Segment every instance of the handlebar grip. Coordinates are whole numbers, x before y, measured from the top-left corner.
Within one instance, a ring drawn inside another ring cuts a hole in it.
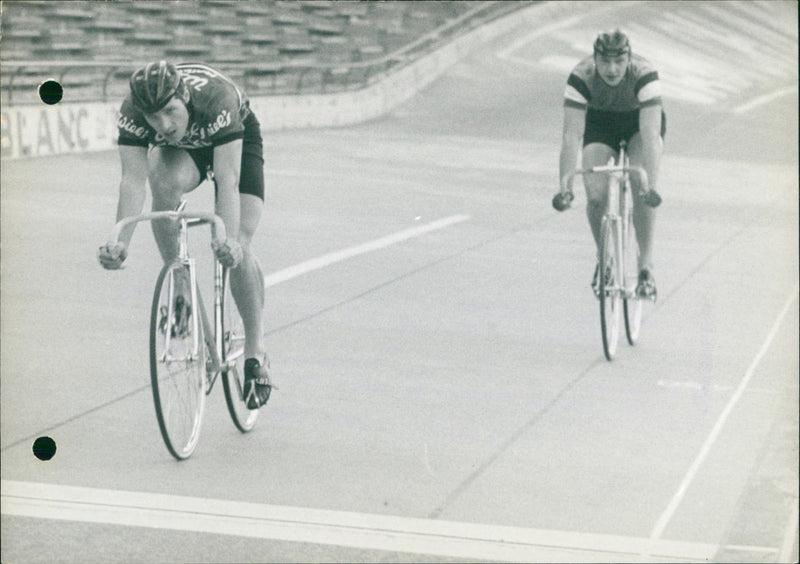
[[[564,211],[570,207],[572,202],[574,198],[574,194],[571,192],[559,192],[554,196],[552,200],[552,204],[555,209],[560,212]]]
[[[193,213],[169,211],[160,211],[158,212],[152,212],[126,218],[121,220],[115,224],[110,235],[108,244],[110,248],[116,245],[122,230],[126,227],[133,224],[144,221],[150,221],[158,219],[168,219],[177,220],[182,218],[198,220],[203,223],[211,223],[211,228],[212,240],[222,245],[227,239],[225,226],[220,217],[213,213]]]
[[[652,208],[656,208],[662,203],[662,199],[660,195],[654,190],[650,190],[644,194],[643,199],[644,203],[648,206]]]

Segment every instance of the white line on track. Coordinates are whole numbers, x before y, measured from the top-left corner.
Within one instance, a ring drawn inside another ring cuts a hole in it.
[[[508,46],[497,53],[498,57],[506,59],[513,59],[511,54],[539,37],[544,36],[557,30],[577,23],[583,19],[586,15],[581,15],[561,20],[545,26],[539,27],[513,42]]]
[[[720,434],[732,411],[742,396],[756,369],[768,350],[791,306],[797,297],[799,288],[795,286],[773,325],[753,360],[747,369],[743,378],[715,424],[670,502],[656,523],[650,535],[650,540],[655,544],[659,542],[667,526],[671,520],[703,463]],[[643,557],[654,555],[652,551],[642,553]]]
[[[365,243],[326,254],[270,274],[265,277],[265,287],[270,287],[307,273],[320,269],[341,261],[363,254],[387,247],[412,238],[462,222],[469,220],[471,216],[465,215],[454,215],[426,224],[411,228]]]
[[[798,527],[800,519],[800,501],[795,499],[792,512],[785,531],[782,545],[777,562],[787,563],[792,562],[792,552],[795,544],[798,540]]]
[[[733,109],[733,113],[737,114],[741,114],[772,101],[773,100],[782,96],[797,92],[799,88],[796,86],[791,86],[779,89],[765,95],[756,98]]]
[[[203,532],[241,537],[310,543],[416,554],[445,556],[475,560],[533,562],[609,562],[636,561],[638,553],[650,546],[649,539],[633,537],[479,524],[283,506],[142,492],[137,492],[4,480],[0,484],[2,495],[0,506],[3,515],[183,531]],[[718,547],[712,544],[672,541],[660,541],[652,546],[653,554],[667,560],[707,561],[713,557]]]

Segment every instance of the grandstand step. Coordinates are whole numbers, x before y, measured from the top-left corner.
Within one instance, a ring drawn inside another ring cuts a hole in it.
[[[326,0],[301,0],[300,4],[302,9],[308,11],[317,12],[330,9],[331,5],[331,2]]]
[[[93,10],[87,8],[79,7],[85,5],[82,3],[77,3],[70,5],[70,3],[62,4],[61,3],[45,14],[47,17],[63,19],[88,20],[93,19],[95,15]]]
[[[236,8],[240,1],[236,0],[204,0],[204,4],[211,7],[216,7],[228,10],[232,8]]]
[[[366,17],[368,10],[367,3],[361,2],[335,2],[335,8],[340,15],[351,17]]]
[[[222,23],[208,22],[204,27],[205,31],[211,34],[228,35],[235,35],[241,33],[241,26],[234,23]]]
[[[246,34],[242,39],[242,44],[272,44],[276,43],[278,39],[276,34],[273,32],[264,32],[262,33]]]
[[[266,5],[260,4],[252,4],[248,2],[235,2],[236,5],[235,10],[238,15],[243,16],[266,16],[271,15],[272,11],[271,8]]]
[[[7,8],[3,18],[3,39],[12,38],[38,38],[41,34],[42,30],[47,28],[48,23],[45,18],[40,16],[8,14]]]
[[[302,42],[298,41],[296,42],[286,42],[278,46],[278,51],[282,53],[297,54],[308,53],[316,51],[316,47],[313,43],[307,42]]]
[[[205,22],[206,18],[204,14],[193,12],[173,12],[168,16],[167,20],[172,23],[188,25],[198,25]]]
[[[185,44],[168,46],[165,50],[168,54],[181,56],[184,55],[203,55],[207,54],[211,51],[211,47],[206,44],[197,43],[195,44],[187,43]]]
[[[170,10],[169,6],[160,2],[132,2],[124,4],[127,9],[132,12],[147,13],[164,13]]]
[[[10,48],[4,46],[2,51],[4,62],[11,61],[22,61],[31,59],[33,56],[33,51],[30,49],[15,47]],[[4,72],[3,84],[5,87],[6,81]]]
[[[272,20],[275,25],[292,26],[301,26],[307,23],[306,17],[302,14],[286,11],[279,13],[273,14]]]
[[[246,56],[240,55],[231,55],[233,54],[221,55],[214,54],[210,56],[213,63],[230,64],[246,64],[249,60]]]
[[[265,61],[254,63],[244,71],[246,75],[268,75],[275,74],[281,71],[284,66],[282,63],[275,61]]]
[[[363,55],[371,57],[382,55],[385,51],[382,45],[363,45],[358,48],[358,51]]]
[[[167,32],[166,28],[162,31],[135,31],[130,38],[131,41],[136,43],[159,44],[169,42],[170,38],[166,34]]]
[[[325,36],[332,35],[342,35],[344,31],[342,26],[325,22],[316,22],[309,25],[308,29],[309,33]]]
[[[136,27],[134,23],[130,21],[106,19],[98,19],[91,23],[90,29],[97,31],[120,32],[126,32],[134,30]]]
[[[279,57],[278,48],[273,46],[256,45],[245,48],[245,53],[253,64],[263,63],[265,61],[276,61]]]

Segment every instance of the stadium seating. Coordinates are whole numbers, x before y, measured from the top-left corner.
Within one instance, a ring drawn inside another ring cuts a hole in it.
[[[345,72],[343,66],[366,63],[380,59],[455,19],[482,3],[454,1],[440,2],[416,1],[320,1],[316,0],[239,2],[228,0],[180,1],[69,1],[28,0],[4,3],[2,18],[2,62],[37,62],[38,68],[3,67],[3,99],[8,100],[8,90],[26,90],[33,77],[41,73],[41,63],[52,63],[54,70],[72,62],[103,64],[106,75],[117,65],[129,70],[132,65],[161,57],[176,61],[201,61],[213,64],[246,82],[246,87],[253,92],[263,89],[270,91],[348,87],[355,71]],[[308,67],[317,67],[316,78],[310,79]],[[73,78],[75,88],[86,81]],[[105,79],[102,96],[109,95]],[[86,93],[87,97],[98,97],[98,93]]]

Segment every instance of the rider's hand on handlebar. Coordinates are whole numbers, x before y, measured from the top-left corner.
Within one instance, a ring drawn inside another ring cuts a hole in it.
[[[662,200],[661,196],[654,190],[651,189],[643,195],[643,199],[646,205],[652,208],[658,207],[661,204]]]
[[[112,247],[104,245],[97,250],[97,261],[107,270],[118,270],[122,268],[122,264],[128,256],[128,251],[122,243],[118,243]]]
[[[566,191],[561,191],[554,196],[552,202],[553,207],[558,211],[563,211],[569,208],[574,198],[573,192],[569,190],[564,190]]]
[[[235,268],[240,264],[243,257],[243,250],[239,242],[235,240],[229,239],[220,245],[215,242],[212,242],[212,249],[220,263],[225,267],[231,269]]]

